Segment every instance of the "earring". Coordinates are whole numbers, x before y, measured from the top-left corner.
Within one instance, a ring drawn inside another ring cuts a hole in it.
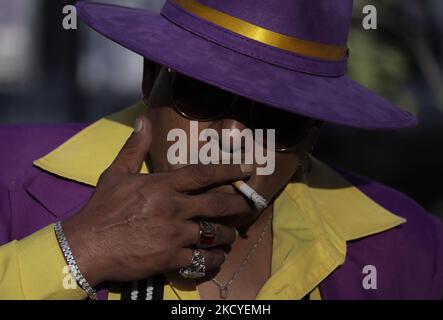
[[[298,171],[300,171],[304,174],[309,173],[312,169],[312,158],[311,153],[307,152],[304,157],[300,164],[298,166]]]
[[[306,157],[307,167],[305,173],[307,173],[311,172],[312,168],[312,157],[311,153],[306,153]]]
[[[310,150],[306,153],[307,167],[307,171],[305,172],[310,172],[312,169],[312,154],[314,150],[314,145],[311,145]]]

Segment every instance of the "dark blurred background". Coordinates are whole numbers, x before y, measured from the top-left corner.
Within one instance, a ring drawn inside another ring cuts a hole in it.
[[[351,77],[418,116],[420,123],[419,127],[397,132],[371,132],[327,124],[314,154],[321,159],[392,186],[413,197],[428,210],[443,219],[443,79],[442,70],[443,44],[443,0],[356,0],[354,6],[354,21],[349,44],[351,54],[349,72]],[[63,7],[74,2],[62,0],[0,0],[0,124],[92,121],[130,105],[141,97],[140,90],[142,67],[142,58],[122,48],[85,27],[79,22],[78,30],[66,30],[62,28]],[[378,11],[378,29],[367,31],[362,28],[362,7],[367,4],[375,5]],[[139,0],[111,1],[107,2],[156,10],[160,9],[164,0]]]

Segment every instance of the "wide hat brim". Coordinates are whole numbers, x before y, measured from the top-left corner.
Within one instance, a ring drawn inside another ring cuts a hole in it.
[[[365,129],[397,129],[415,126],[418,122],[413,115],[397,107],[346,76],[332,77],[316,76],[283,68],[245,55],[212,42],[180,27],[166,19],[159,13],[146,10],[98,3],[78,2],[76,5],[79,16],[88,26],[115,42],[148,59],[194,78],[237,94],[279,109],[325,121]]]

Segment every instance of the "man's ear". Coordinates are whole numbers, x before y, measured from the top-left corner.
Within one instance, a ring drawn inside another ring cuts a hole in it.
[[[156,79],[161,69],[161,66],[155,63],[148,60],[149,59],[144,59],[143,70],[142,90],[143,94],[144,97],[148,98],[154,85]]]

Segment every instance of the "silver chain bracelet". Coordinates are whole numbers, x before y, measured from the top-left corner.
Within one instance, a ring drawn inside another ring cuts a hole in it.
[[[91,287],[83,275],[80,271],[70,248],[67,240],[64,234],[60,221],[54,224],[54,229],[55,233],[60,246],[64,256],[68,264],[70,272],[72,276],[75,280],[87,294],[91,300],[97,300],[97,294],[95,289]]]

